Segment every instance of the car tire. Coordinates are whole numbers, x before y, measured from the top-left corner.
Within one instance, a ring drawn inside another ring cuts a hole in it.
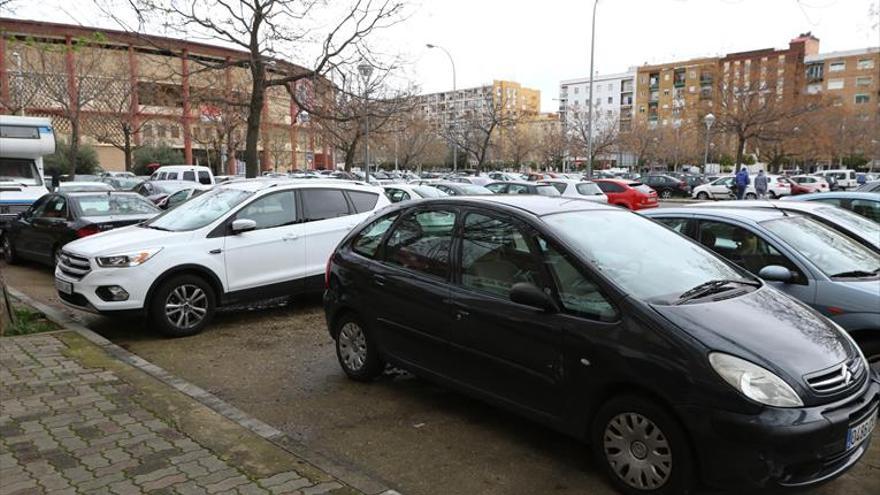
[[[336,321],[334,330],[336,354],[340,365],[349,378],[356,381],[367,382],[371,381],[380,375],[385,370],[385,363],[376,346],[368,329],[357,316],[348,312]]]
[[[702,191],[698,193],[696,197],[697,199],[705,201],[710,199],[708,193],[704,192],[706,191]]]
[[[774,192],[772,190],[770,191],[769,191],[768,195],[770,199],[778,199],[779,196]]]
[[[686,435],[675,418],[664,408],[654,402],[639,396],[627,395],[614,398],[603,405],[596,415],[591,428],[591,444],[596,458],[619,491],[629,495],[665,495],[690,493],[693,476],[693,458]]]
[[[62,249],[58,246],[57,246],[52,249],[51,260],[51,267],[54,269],[58,264],[60,260],[61,250]]]
[[[18,263],[19,259],[16,252],[11,240],[8,235],[4,235],[2,239],[2,250],[5,260],[7,264],[13,265]]]
[[[749,200],[753,200],[757,199],[757,195],[754,193],[746,193],[745,195],[745,199]]]
[[[660,197],[664,199],[668,199],[672,198],[672,192],[669,190],[664,190],[660,192]]]
[[[185,274],[175,276],[163,282],[153,294],[149,303],[149,313],[152,323],[160,333],[170,337],[181,337],[194,335],[200,332],[210,323],[215,311],[215,293],[211,285],[204,279],[196,275]]]

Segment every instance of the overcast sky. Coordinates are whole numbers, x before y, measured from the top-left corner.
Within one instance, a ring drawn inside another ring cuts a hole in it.
[[[455,60],[458,88],[481,85],[496,79],[513,80],[542,91],[542,111],[555,111],[559,80],[586,76],[589,70],[590,0],[415,0],[410,3],[408,21],[377,34],[376,41],[387,51],[400,53],[408,63],[407,74],[427,92],[447,90],[452,84],[450,63],[442,51],[425,49],[425,42],[441,45],[450,51]],[[822,52],[880,46],[880,29],[874,27],[880,20],[868,16],[871,4],[879,4],[880,0],[600,0],[597,18],[595,68],[599,73],[621,72],[632,66],[771,47],[782,48],[799,33],[810,31],[820,39]],[[39,0],[18,2],[14,17],[118,28],[87,0]],[[345,0],[332,0],[331,4],[342,5]]]

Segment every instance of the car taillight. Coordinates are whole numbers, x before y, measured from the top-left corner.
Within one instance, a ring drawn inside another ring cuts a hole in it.
[[[330,281],[331,265],[333,256],[331,253],[331,255],[327,262],[325,272],[325,280],[324,278],[325,285],[325,289],[329,289],[330,287]]]
[[[680,182],[679,184],[679,188],[682,189],[686,189],[687,187],[687,183],[685,182]]]
[[[93,224],[94,225],[88,225],[77,230],[76,233],[77,237],[81,238],[96,234],[100,232],[98,226]]]

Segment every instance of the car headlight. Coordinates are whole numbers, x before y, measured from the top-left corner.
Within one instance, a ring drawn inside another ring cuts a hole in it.
[[[134,267],[142,264],[159,252],[163,248],[153,248],[134,252],[117,254],[106,256],[96,257],[97,264],[102,267]]]
[[[777,407],[802,407],[803,403],[801,399],[793,389],[783,380],[771,372],[757,365],[743,359],[719,352],[709,353],[709,361],[716,372],[729,384],[738,390],[748,398],[765,405]]]

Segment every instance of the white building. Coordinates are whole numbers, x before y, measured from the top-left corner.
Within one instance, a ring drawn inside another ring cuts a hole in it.
[[[631,128],[636,94],[635,90],[636,68],[632,67],[627,72],[607,75],[596,75],[593,84],[593,119],[598,127],[612,125],[625,132]],[[564,125],[571,127],[578,121],[584,122],[588,119],[589,104],[590,79],[585,77],[561,81],[559,95],[559,116]],[[603,160],[616,162],[618,166],[630,166],[634,160],[629,154],[617,152],[609,156],[598,157]]]

